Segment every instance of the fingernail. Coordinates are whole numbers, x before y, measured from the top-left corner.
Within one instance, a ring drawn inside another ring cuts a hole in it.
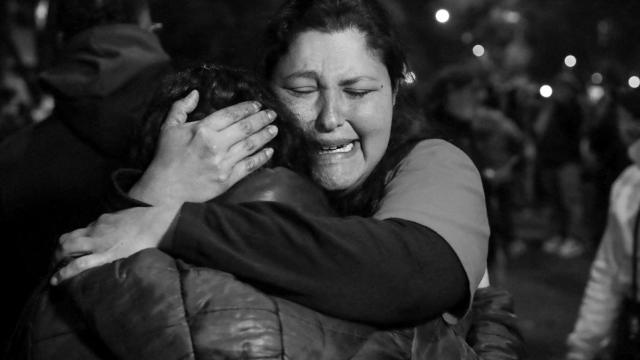
[[[262,105],[260,102],[255,101],[253,104],[253,107],[254,105],[256,111],[259,111],[261,109]]]
[[[188,94],[187,99],[191,101],[192,100],[193,100],[198,93],[196,89],[194,89]]]
[[[58,279],[57,275],[55,275],[50,279],[50,283],[53,287],[54,286],[58,285]]]
[[[268,133],[272,135],[276,135],[278,132],[278,128],[274,125],[269,125],[267,128]]]
[[[276,117],[278,115],[274,112],[276,111],[271,110],[267,110],[266,112],[269,119],[269,120],[273,121]]]
[[[274,152],[273,148],[267,148],[264,150],[266,155],[268,156],[266,157],[270,157],[272,156]]]

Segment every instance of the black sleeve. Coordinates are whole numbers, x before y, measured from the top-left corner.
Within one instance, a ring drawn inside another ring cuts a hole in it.
[[[184,205],[169,235],[163,241],[161,248],[173,255],[194,264],[214,268],[231,273],[263,290],[339,318],[385,326],[407,326],[422,323],[445,312],[464,308],[469,297],[468,281],[461,263],[452,249],[444,239],[427,227],[401,219],[378,220],[359,217],[323,217],[304,214],[282,204],[273,202],[254,202],[237,205],[224,204],[213,201],[205,204],[188,203]]]

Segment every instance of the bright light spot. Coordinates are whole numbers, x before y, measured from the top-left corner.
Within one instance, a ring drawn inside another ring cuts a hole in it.
[[[601,73],[597,72],[591,75],[591,82],[598,85],[602,83],[603,81],[603,76]]]
[[[404,81],[406,84],[411,85],[415,83],[417,79],[417,78],[416,74],[412,71],[409,71],[405,73],[404,77]]]
[[[551,97],[553,93],[553,91],[552,87],[546,84],[541,86],[539,92],[542,97],[547,98]]]
[[[478,45],[473,46],[472,50],[474,55],[477,57],[480,57],[484,55],[485,53],[485,49],[482,45],[476,44]]]
[[[514,24],[519,22],[521,18],[521,16],[518,12],[514,11],[505,11],[503,15],[506,22]]]
[[[436,11],[435,15],[435,19],[440,23],[444,23],[448,22],[450,18],[450,14],[448,10],[444,9],[440,9]]]
[[[573,67],[577,64],[577,60],[575,56],[571,55],[567,55],[564,60],[565,65],[568,67]]]
[[[49,11],[49,2],[47,1],[39,1],[35,9],[34,14],[35,22],[38,29],[43,30],[46,25],[47,20]]]
[[[628,79],[628,83],[631,88],[636,88],[640,87],[640,78],[637,76],[632,76]]]
[[[591,102],[595,104],[596,103],[605,95],[605,91],[603,87],[598,85],[592,85],[587,88],[588,97]]]

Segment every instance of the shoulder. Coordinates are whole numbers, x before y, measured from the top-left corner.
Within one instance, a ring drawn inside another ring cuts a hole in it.
[[[414,148],[400,163],[396,175],[391,182],[392,183],[396,180],[405,181],[411,178],[418,178],[423,181],[432,181],[442,179],[454,175],[459,176],[466,175],[465,178],[478,186],[481,186],[480,174],[473,162],[466,153],[454,145],[444,140],[438,139],[430,139],[419,142]]]
[[[618,177],[613,184],[610,194],[610,211],[611,211],[620,215],[628,214],[632,214],[636,212],[640,201],[640,167],[634,164],[632,164],[625,169]]]
[[[489,228],[483,189],[479,173],[470,158],[462,150],[443,140],[431,139],[420,142],[401,162],[397,171],[386,187],[386,192],[374,217],[381,219],[392,218],[399,218],[412,221],[432,229],[445,239],[457,253],[468,274],[472,293],[484,274],[489,234]]]

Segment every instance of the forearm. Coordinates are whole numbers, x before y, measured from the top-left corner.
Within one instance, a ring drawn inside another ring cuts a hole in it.
[[[229,272],[270,292],[334,316],[381,325],[407,325],[420,323],[451,309],[453,304],[463,304],[468,296],[467,279],[458,258],[444,239],[426,227],[407,221],[392,219],[383,221],[356,217],[342,218],[309,216],[277,203],[258,202],[235,205],[213,203],[204,204],[186,204],[182,209],[173,233],[161,247],[168,252],[189,262]]]

